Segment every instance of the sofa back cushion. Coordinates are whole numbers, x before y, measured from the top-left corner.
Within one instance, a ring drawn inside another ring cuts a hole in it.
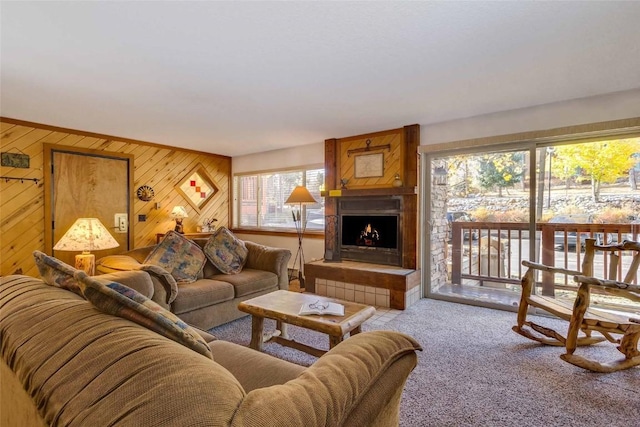
[[[204,250],[205,255],[218,270],[225,274],[235,274],[240,273],[246,261],[248,254],[248,250],[243,241],[239,239],[230,231],[225,227],[219,227],[216,231],[209,239],[205,245]]]
[[[135,322],[166,337],[171,339],[207,357],[212,359],[211,351],[204,339],[191,327],[185,323],[175,315],[136,291],[119,283],[89,276],[84,271],[77,271],[74,275],[86,299],[103,312],[121,317]]]
[[[204,266],[206,259],[205,255],[201,248],[194,242],[174,231],[169,231],[158,245],[148,255],[144,262],[146,264],[151,264],[159,266],[168,271],[175,279],[179,283],[191,283],[197,280]]]

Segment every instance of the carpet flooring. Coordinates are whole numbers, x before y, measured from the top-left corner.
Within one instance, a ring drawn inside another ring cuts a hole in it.
[[[539,345],[511,331],[516,319],[515,313],[427,299],[423,299],[384,325],[365,323],[362,330],[385,329],[399,331],[412,336],[423,345],[424,351],[420,352],[418,365],[409,377],[402,398],[400,418],[400,426],[514,426],[523,427],[532,426],[629,427],[640,426],[640,367],[609,374],[592,373],[564,362],[558,357],[564,349]],[[246,317],[210,330],[219,338],[245,345],[249,344],[251,324],[250,318]],[[273,343],[265,343],[265,353],[309,367],[317,358]],[[327,349],[329,340],[325,335],[290,326],[290,335],[296,340]],[[611,343],[602,343],[578,350],[579,354],[614,359],[620,355]],[[567,324],[555,319],[539,317],[536,322],[565,329]],[[273,330],[276,323],[266,320],[265,331]]]

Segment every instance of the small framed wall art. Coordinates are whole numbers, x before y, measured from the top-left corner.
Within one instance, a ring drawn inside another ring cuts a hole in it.
[[[361,178],[380,177],[384,176],[384,153],[375,153],[373,154],[368,154],[356,155],[354,158],[354,174],[355,178]]]
[[[219,190],[207,173],[203,166],[199,164],[190,172],[176,185],[176,189],[199,214],[202,208],[210,201]]]

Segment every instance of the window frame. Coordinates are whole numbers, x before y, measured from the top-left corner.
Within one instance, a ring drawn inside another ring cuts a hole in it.
[[[233,188],[232,192],[233,196],[232,211],[232,226],[234,231],[257,233],[296,234],[296,229],[294,223],[292,222],[286,226],[264,226],[259,223],[263,215],[260,210],[262,199],[263,176],[267,175],[284,174],[289,174],[299,172],[302,174],[302,183],[296,183],[296,185],[307,185],[307,173],[311,171],[321,170],[324,175],[324,163],[315,163],[313,164],[303,165],[294,167],[242,172],[233,174],[233,178],[232,182]],[[241,178],[254,177],[256,199],[256,226],[246,225],[241,225],[241,207],[242,197],[244,190],[241,183]],[[311,228],[307,227],[304,234],[315,234],[324,235],[324,227],[320,228]],[[324,197],[316,197],[324,213]],[[307,206],[303,205],[301,215],[306,218],[307,216]],[[324,177],[319,189],[322,191],[325,185]]]

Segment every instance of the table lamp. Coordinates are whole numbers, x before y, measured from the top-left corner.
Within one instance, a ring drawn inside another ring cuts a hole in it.
[[[84,271],[89,275],[94,275],[95,271],[95,256],[89,251],[111,249],[119,246],[119,244],[113,237],[102,223],[96,218],[79,218],[73,224],[56,244],[52,249],[63,251],[82,251],[82,253],[75,256],[75,268]]]
[[[298,274],[298,278],[300,282],[300,288],[304,288],[304,280],[303,267],[305,262],[302,242],[307,222],[305,216],[304,221],[301,217],[302,205],[313,204],[318,203],[310,193],[306,187],[302,186],[296,186],[284,204],[298,204],[298,211],[292,211],[293,219],[298,238],[298,249],[293,264],[294,268],[297,262],[299,265]]]
[[[175,231],[181,234],[184,234],[183,219],[188,217],[186,209],[182,206],[175,206],[172,210],[170,214],[171,218],[175,219],[176,223],[174,230]]]

